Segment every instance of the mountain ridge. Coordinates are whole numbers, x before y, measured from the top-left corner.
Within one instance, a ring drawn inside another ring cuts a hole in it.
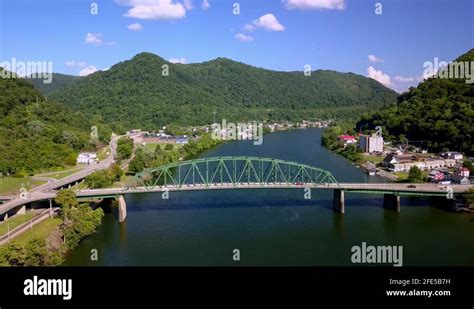
[[[130,59],[115,64],[109,70],[96,72],[48,93],[48,97],[89,114],[98,114],[117,128],[130,128],[134,127],[153,128],[168,124],[187,125],[198,125],[212,122],[214,113],[220,118],[238,121],[243,120],[296,121],[306,118],[348,118],[376,106],[396,100],[398,94],[372,79],[352,73],[341,73],[329,70],[318,70],[311,72],[311,76],[306,76],[301,72],[274,71],[256,67],[226,58],[220,57],[207,62],[188,64],[174,64],[155,54],[144,52],[136,55]]]

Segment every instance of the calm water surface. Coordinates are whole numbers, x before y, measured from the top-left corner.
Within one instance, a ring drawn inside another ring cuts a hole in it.
[[[262,190],[238,190],[190,192],[170,192],[170,200],[162,200],[160,194],[139,194],[126,196],[128,215],[126,222],[120,225],[113,214],[107,214],[97,233],[87,238],[68,255],[64,265],[151,266],[254,265],[260,266],[287,265],[302,265],[327,266],[351,265],[351,248],[364,242],[374,245],[403,245],[403,265],[437,265],[441,266],[474,265],[474,216],[469,214],[455,214],[430,206],[428,200],[416,198],[402,198],[401,213],[396,213],[382,208],[382,195],[346,194],[346,215],[341,215],[332,211],[332,191],[312,190],[312,200],[304,200],[303,190],[266,189]],[[330,152],[321,146],[321,129],[309,129],[273,133],[265,136],[263,145],[255,146],[249,141],[229,142],[202,154],[201,157],[244,155],[276,158],[304,163],[330,171],[339,182],[385,182],[382,178],[367,175],[349,161]],[[241,262],[234,262],[232,250],[236,248],[240,250]],[[90,261],[91,249],[98,249],[99,261]]]

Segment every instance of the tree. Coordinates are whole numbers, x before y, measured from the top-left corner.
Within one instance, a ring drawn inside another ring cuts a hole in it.
[[[410,182],[422,182],[423,180],[423,176],[421,170],[416,166],[412,166],[409,171],[407,180]]]
[[[70,249],[76,246],[84,236],[94,233],[96,228],[100,223],[104,214],[102,208],[98,208],[94,210],[87,204],[80,204],[79,206],[67,209],[62,213],[63,217],[63,224],[60,226],[64,236],[66,246]]]
[[[64,189],[60,191],[59,191],[55,199],[55,203],[59,205],[64,208],[65,207],[76,207],[78,204],[75,193],[73,190],[69,189]]]
[[[25,266],[44,266],[48,264],[48,259],[49,253],[47,249],[45,240],[38,237],[34,237],[26,244],[25,249],[26,253],[25,262]]]
[[[118,140],[117,145],[117,156],[118,160],[122,160],[130,158],[133,152],[133,140],[127,137]]]
[[[173,150],[174,146],[173,148],[173,144],[166,144],[165,149],[166,150],[168,151]]]
[[[112,177],[114,182],[116,182],[120,181],[124,173],[122,169],[119,164],[115,163],[111,165],[108,170],[110,171]]]
[[[142,149],[138,149],[132,161],[130,162],[129,167],[129,171],[133,173],[137,173],[142,171],[145,169],[146,165],[145,157],[143,153]]]
[[[164,153],[163,149],[161,148],[160,144],[158,144],[155,149],[155,155],[158,156]]]
[[[25,266],[26,262],[26,254],[24,248],[18,244],[14,241],[9,243],[8,243],[6,247],[0,248],[0,260],[3,260],[2,264],[4,264],[10,266]]]

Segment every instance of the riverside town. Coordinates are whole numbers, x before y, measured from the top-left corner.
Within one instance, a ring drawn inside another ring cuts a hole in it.
[[[106,0],[102,1],[0,0],[0,292],[0,308],[121,303],[128,306],[143,304],[249,304],[253,303],[335,305],[370,305],[463,306],[471,304],[474,273],[474,1],[470,0],[277,0],[255,1],[225,0]],[[411,280],[407,285],[395,280]]]

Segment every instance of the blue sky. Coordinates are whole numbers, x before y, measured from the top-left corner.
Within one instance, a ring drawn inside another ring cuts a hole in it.
[[[468,0],[234,0],[101,0],[94,1],[71,0],[0,0],[0,61],[9,61],[14,57],[19,61],[53,61],[53,71],[69,74],[82,75],[104,69],[144,51],[151,52],[166,58],[188,63],[207,61],[219,57],[225,57],[267,69],[288,71],[303,70],[308,63],[312,69],[327,69],[360,74],[374,78],[400,92],[419,82],[424,70],[423,64],[434,59],[449,61],[474,47],[473,23],[474,1]],[[91,3],[97,3],[98,14],[91,14]],[[376,14],[376,2],[382,3],[382,14]],[[234,2],[239,4],[240,14],[234,14]]]

